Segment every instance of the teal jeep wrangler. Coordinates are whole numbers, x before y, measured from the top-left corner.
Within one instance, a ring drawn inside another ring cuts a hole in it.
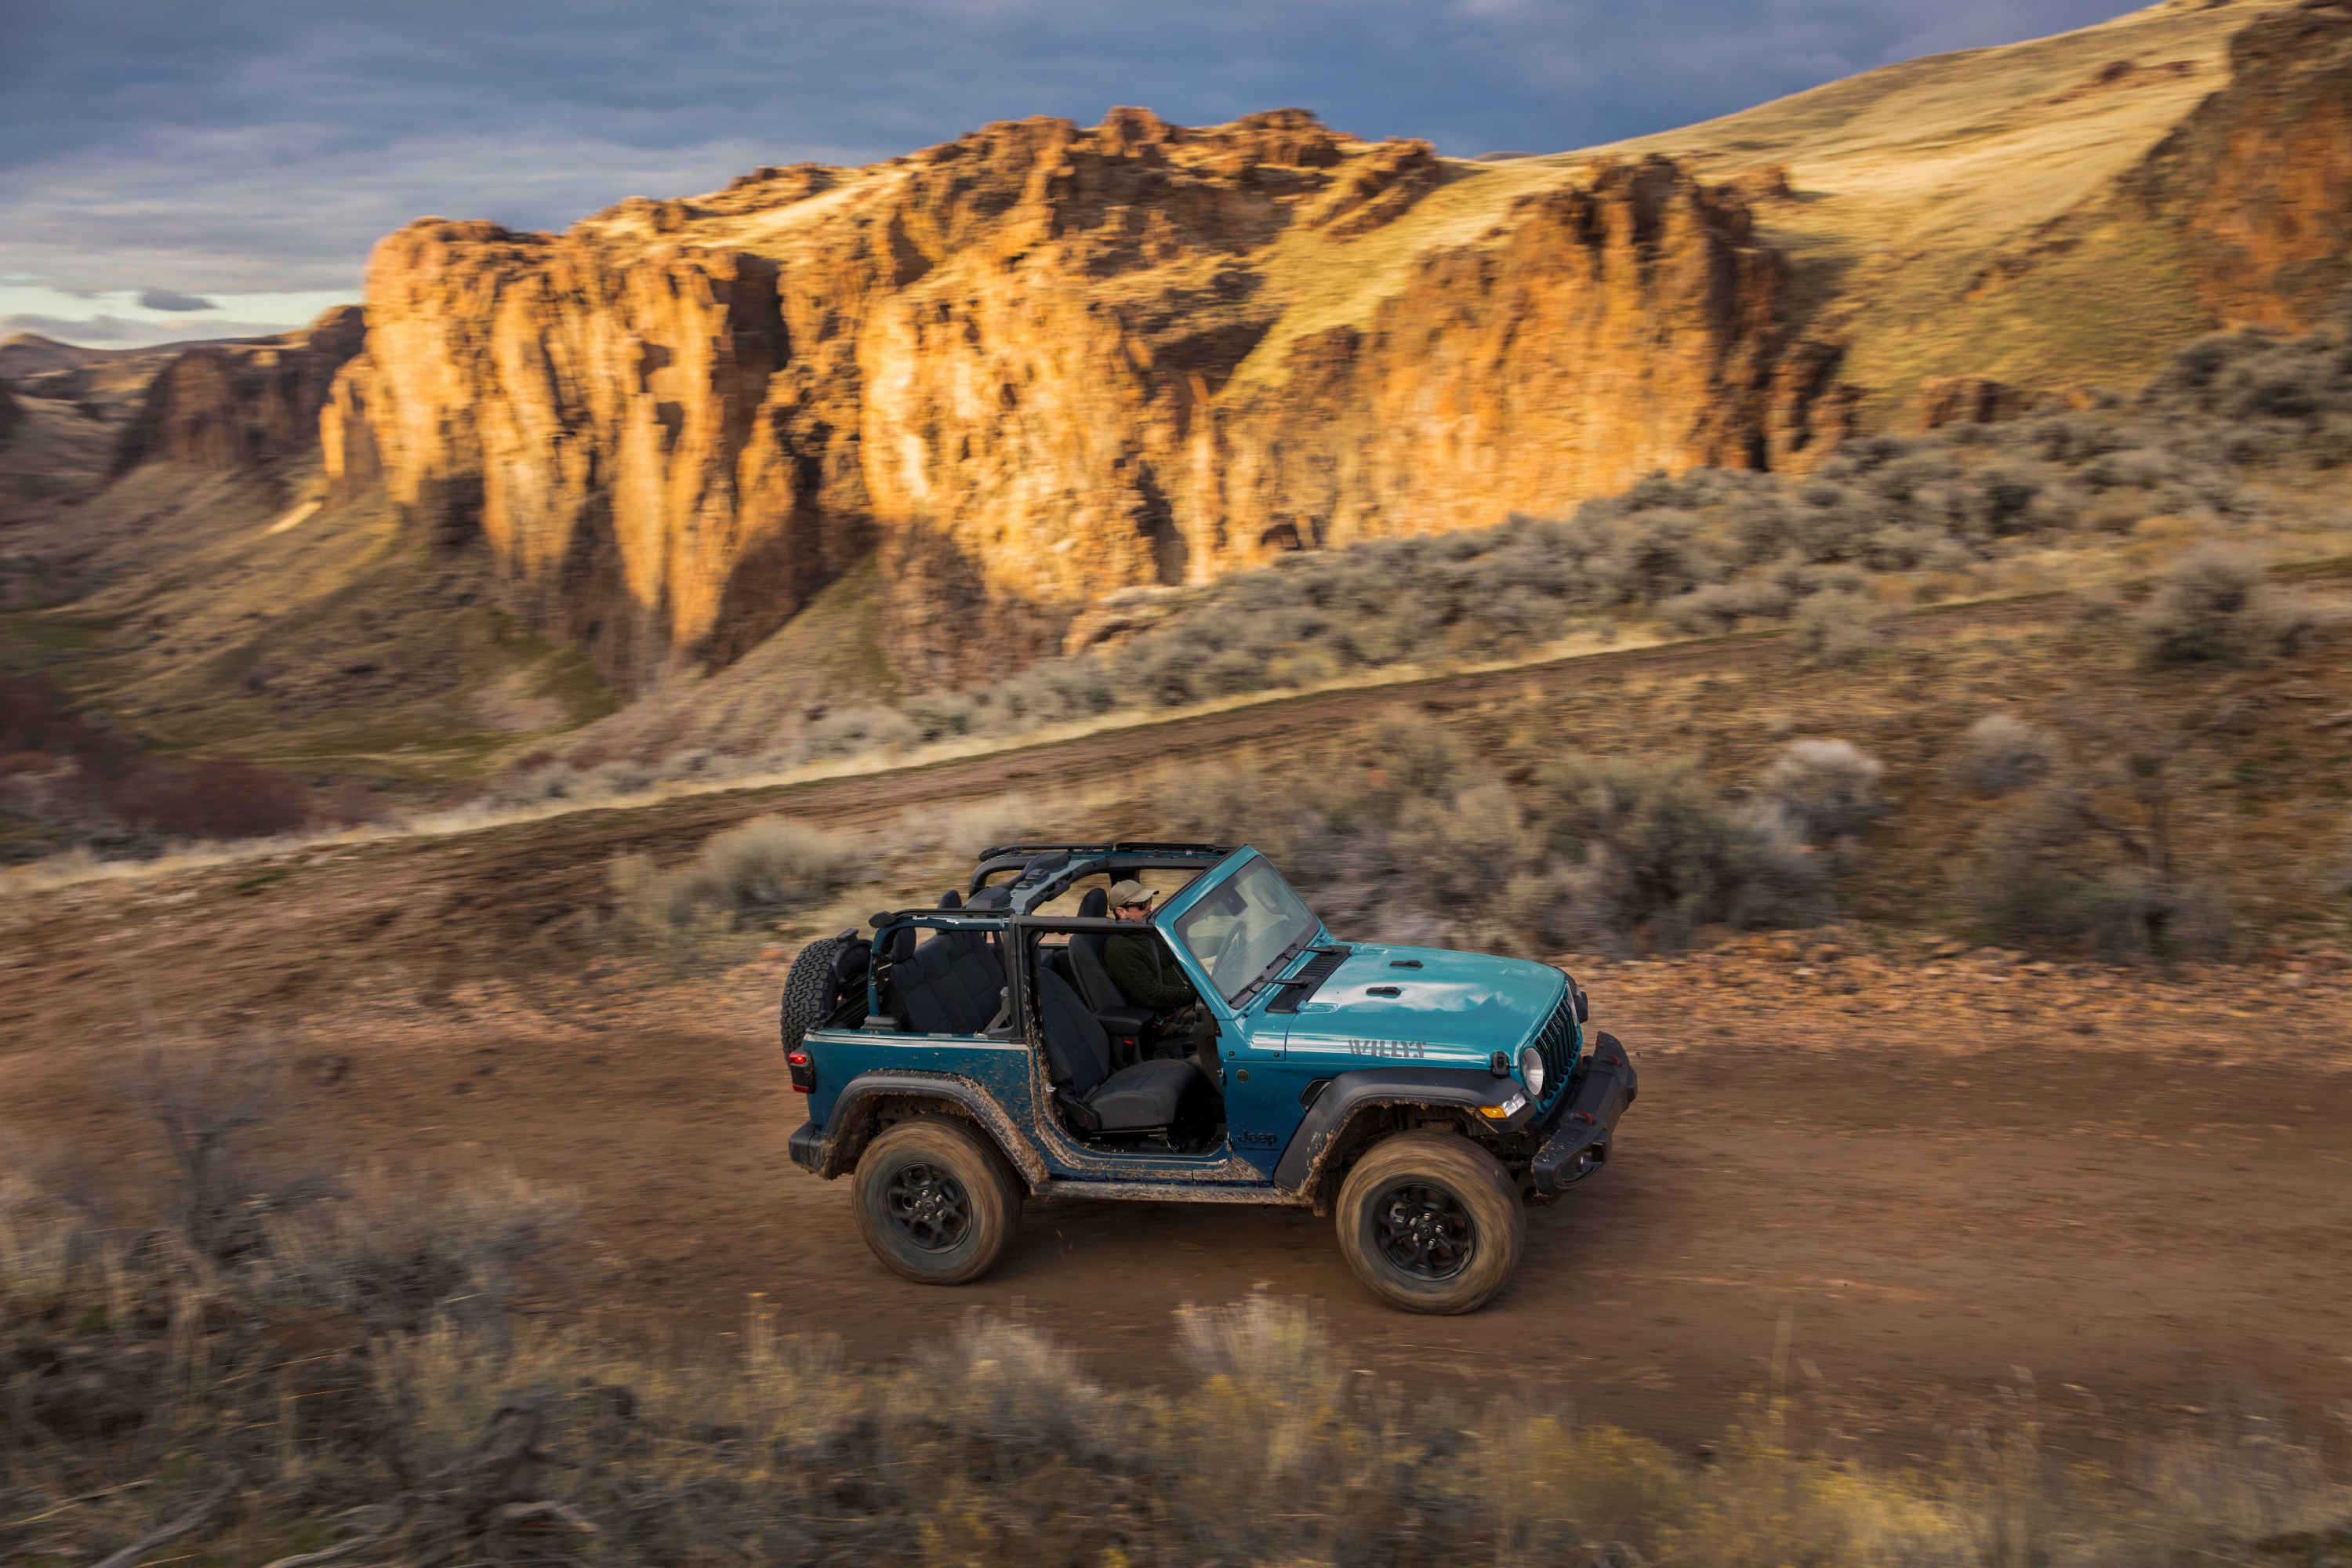
[[[875,914],[870,939],[850,931],[813,943],[797,957],[784,986],[781,1029],[793,1089],[809,1095],[809,1119],[789,1140],[794,1163],[825,1178],[851,1175],[856,1223],[882,1263],[920,1283],[963,1284],[990,1270],[1014,1238],[1025,1197],[1296,1205],[1333,1215],[1347,1261],[1371,1293],[1402,1310],[1451,1314],[1476,1309],[1506,1285],[1523,1252],[1526,1206],[1553,1198],[1601,1169],[1637,1082],[1627,1051],[1607,1033],[1587,1038],[1585,994],[1559,970],[1531,961],[1336,940],[1271,862],[1254,849],[1201,844],[1010,845],[985,852],[967,888],[933,907]],[[1108,887],[1131,879],[1165,891],[1147,922],[1109,919]],[[1153,970],[1144,1005],[1121,991],[1115,967],[1139,985],[1140,963]]]

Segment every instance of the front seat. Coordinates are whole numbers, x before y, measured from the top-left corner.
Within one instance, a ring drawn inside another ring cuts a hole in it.
[[[1056,1097],[1072,1121],[1085,1132],[1146,1131],[1166,1129],[1183,1120],[1213,1086],[1190,1060],[1151,1059],[1112,1072],[1109,1036],[1068,982],[1041,963],[1036,970],[1045,1047]]]
[[[1096,1012],[1131,1005],[1108,973],[1105,956],[1106,932],[1076,932],[1067,942],[1074,979],[1086,1005]],[[1082,919],[1108,919],[1108,890],[1097,887],[1086,892],[1076,911]]]

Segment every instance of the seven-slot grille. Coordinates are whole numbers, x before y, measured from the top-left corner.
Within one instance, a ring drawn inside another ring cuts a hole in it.
[[[1542,1055],[1546,1071],[1545,1091],[1539,1102],[1548,1102],[1563,1091],[1577,1062],[1580,1045],[1574,1012],[1574,988],[1572,983],[1557,1006],[1532,1040]]]

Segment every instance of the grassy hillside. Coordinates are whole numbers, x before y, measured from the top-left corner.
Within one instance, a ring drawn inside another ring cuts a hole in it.
[[[284,489],[258,478],[149,465],[73,511],[69,525],[20,531],[26,603],[0,616],[0,669],[58,680],[144,745],[167,753],[234,758],[294,772],[446,783],[474,774],[489,755],[608,713],[612,703],[578,656],[523,633],[497,606],[482,564],[472,557],[441,559],[403,538],[380,495],[328,505],[287,500]]]
[[[1976,374],[2040,386],[2136,384],[2208,323],[2195,304],[2176,248],[2143,226],[2118,222],[2104,206],[2105,189],[2226,79],[2228,38],[2262,12],[2242,0],[2211,5],[2168,3],[2053,38],[1906,61],[1694,127],[1533,162],[1563,165],[1594,156],[1661,153],[1689,160],[1706,179],[1733,179],[1775,164],[1786,168],[1791,195],[1759,204],[1763,236],[1790,251],[1823,316],[1819,324],[1849,339],[1844,377],[1869,390],[1866,416],[1882,426],[1916,419],[1911,400],[1921,378]],[[2080,211],[2084,242],[2008,288],[1986,288],[1980,276],[2026,254],[2042,226]]]

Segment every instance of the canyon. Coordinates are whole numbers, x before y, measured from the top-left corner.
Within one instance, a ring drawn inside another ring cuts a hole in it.
[[[538,637],[583,653],[609,689],[635,697],[741,663],[869,557],[888,688],[904,692],[970,685],[1058,650],[1105,598],[1194,584],[1302,551],[1559,514],[1654,472],[1704,465],[1801,472],[1855,433],[2010,414],[2131,384],[2195,334],[2231,325],[2303,326],[2345,280],[2352,198],[2352,8],[2168,3],[2073,35],[1893,66],[1702,126],[1602,149],[1491,161],[1444,158],[1421,141],[1356,139],[1292,109],[1195,129],[1122,108],[1090,128],[1051,118],[1006,122],[867,168],[763,167],[705,196],[628,200],[555,235],[425,217],[383,239],[368,266],[364,303],[268,345],[196,347],[167,364],[118,441],[115,474],[159,464],[258,480],[260,503],[321,529],[387,508],[410,547],[479,559],[498,604]]]

